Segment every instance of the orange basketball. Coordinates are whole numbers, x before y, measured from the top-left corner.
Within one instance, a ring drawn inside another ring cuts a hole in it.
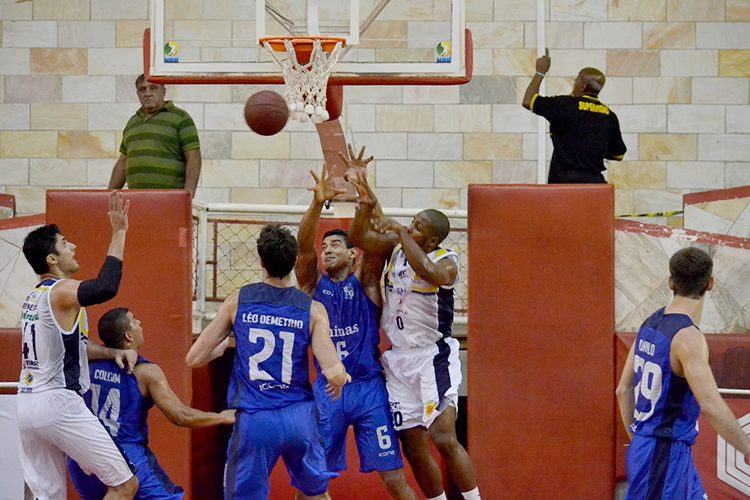
[[[246,122],[253,131],[264,136],[271,136],[281,131],[287,122],[289,117],[289,110],[286,102],[284,98],[276,92],[264,90],[253,94],[247,101],[244,112]]]

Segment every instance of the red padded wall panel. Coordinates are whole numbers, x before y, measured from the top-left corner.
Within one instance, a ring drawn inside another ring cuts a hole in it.
[[[112,307],[127,306],[142,322],[145,339],[142,355],[162,367],[175,393],[184,401],[190,401],[190,373],[183,359],[191,344],[192,275],[191,203],[188,191],[130,191],[124,193],[131,202],[122,281],[117,298],[105,304],[88,308],[91,339],[98,341],[96,327],[99,317]],[[64,236],[77,245],[76,257],[81,266],[76,279],[88,279],[96,276],[105,257],[111,236],[111,226],[107,215],[109,195],[106,191],[66,191],[47,192],[47,223],[58,223]],[[150,445],[164,468],[175,483],[190,491],[190,433],[169,423],[157,409],[150,413]]]
[[[469,187],[469,269],[468,430],[469,452],[475,462],[482,494],[491,498],[611,498],[614,484],[614,413],[613,374],[614,350],[614,262],[613,191],[611,186],[558,185],[554,186],[493,185]]]

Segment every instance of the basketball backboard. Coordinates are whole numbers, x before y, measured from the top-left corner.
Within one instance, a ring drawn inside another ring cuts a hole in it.
[[[464,0],[151,0],[151,27],[144,37],[144,53],[145,71],[150,80],[165,83],[282,83],[279,69],[257,40],[264,36],[322,35],[346,38],[347,46],[329,82],[349,85],[378,84],[461,84],[471,79],[471,36],[465,29]]]

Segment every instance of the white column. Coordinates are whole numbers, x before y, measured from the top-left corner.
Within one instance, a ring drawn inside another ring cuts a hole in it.
[[[307,0],[307,34],[313,36],[320,36],[319,10],[319,0]]]
[[[543,117],[539,116],[537,120],[537,180],[538,184],[544,184],[547,182],[546,161],[546,121]],[[536,19],[537,31],[537,57],[541,56],[545,54],[546,41],[545,32],[545,21],[546,17],[545,8],[545,0],[537,0],[537,15]],[[545,82],[543,79],[539,91],[540,95],[543,95],[545,90]]]

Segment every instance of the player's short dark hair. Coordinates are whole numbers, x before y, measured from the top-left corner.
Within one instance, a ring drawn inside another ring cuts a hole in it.
[[[57,255],[58,253],[55,247],[57,234],[61,234],[59,228],[56,224],[49,224],[31,231],[24,240],[23,247],[23,253],[36,274],[40,275],[49,272],[49,267],[46,260],[48,255],[52,254]]]
[[[294,267],[296,261],[298,250],[298,244],[296,239],[288,229],[284,228],[277,224],[268,224],[262,230],[257,242],[257,249],[263,266],[270,276],[278,278],[283,278],[289,274]]]
[[[680,250],[671,257],[669,263],[670,274],[673,284],[675,294],[684,297],[697,299],[703,296],[708,288],[712,274],[713,264],[712,258],[704,251],[695,247],[689,247]]]
[[[422,213],[429,221],[430,229],[432,236],[437,236],[439,244],[447,237],[450,232],[450,222],[447,216],[443,213],[437,210],[431,209],[426,209]]]
[[[350,242],[348,236],[348,232],[342,229],[337,228],[326,232],[323,236],[323,240],[331,236],[339,236],[343,239],[345,244],[348,249],[355,247]]]
[[[123,347],[125,340],[125,336],[130,327],[130,323],[127,317],[129,310],[124,307],[118,307],[108,311],[99,319],[98,326],[98,331],[101,341],[108,347],[118,349]]]

